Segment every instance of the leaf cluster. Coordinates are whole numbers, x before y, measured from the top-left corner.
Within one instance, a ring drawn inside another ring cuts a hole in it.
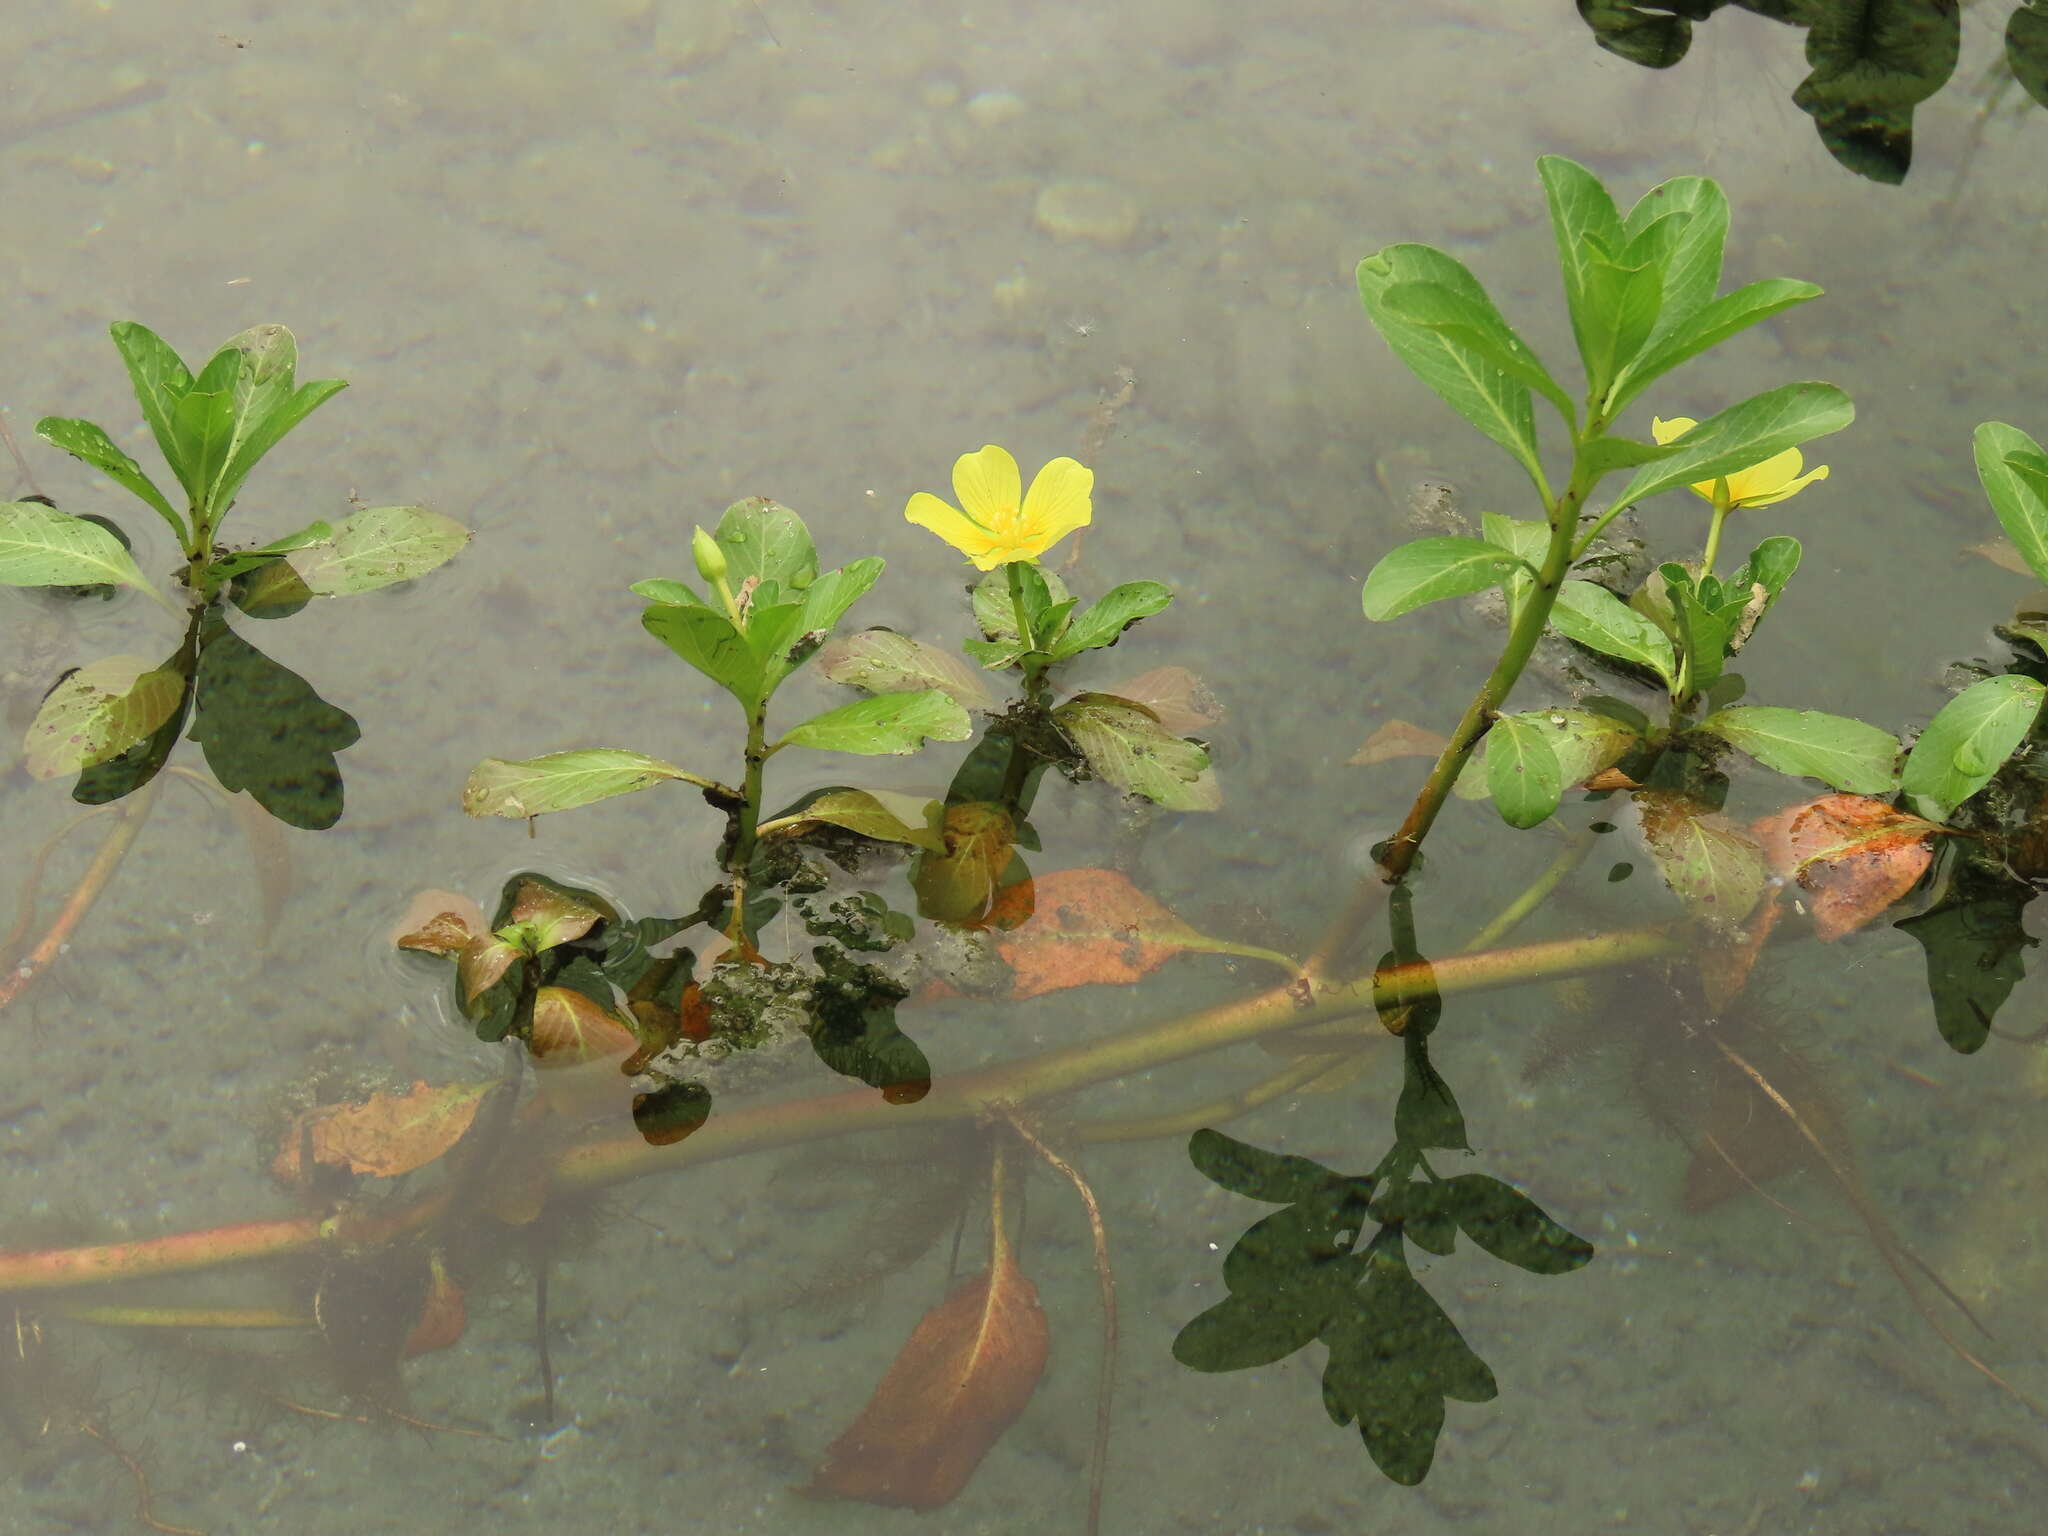
[[[1591,1260],[1591,1246],[1559,1226],[1526,1196],[1500,1181],[1476,1173],[1443,1179],[1390,1176],[1387,1166],[1371,1176],[1340,1175],[1307,1158],[1269,1152],[1205,1128],[1190,1137],[1189,1157],[1199,1171],[1226,1190],[1284,1208],[1250,1226],[1225,1258],[1222,1274],[1229,1296],[1188,1323],[1173,1342],[1175,1358],[1192,1369],[1217,1373],[1273,1363],[1320,1339],[1329,1353],[1323,1376],[1323,1405],[1338,1426],[1355,1422],[1369,1454],[1385,1475],[1402,1484],[1418,1484],[1429,1471],[1447,1400],[1486,1402],[1498,1395],[1493,1373],[1411,1271],[1406,1241],[1437,1255],[1450,1254],[1459,1233],[1494,1257],[1535,1274],[1566,1274]]]

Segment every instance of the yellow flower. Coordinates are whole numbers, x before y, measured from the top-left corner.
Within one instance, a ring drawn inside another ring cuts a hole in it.
[[[1802,476],[1803,455],[1793,447],[1752,466],[1725,477],[1729,509],[1771,505],[1795,495],[1809,483],[1829,477],[1829,467],[1823,464]],[[1659,446],[1673,442],[1698,424],[1692,418],[1653,419],[1652,432]],[[1709,502],[1715,500],[1716,480],[1693,483],[1690,488]]]
[[[983,572],[1016,561],[1034,560],[1066,535],[1091,523],[1092,471],[1069,457],[1056,458],[1045,465],[1034,478],[1028,494],[1021,494],[1020,470],[1011,454],[997,445],[988,445],[960,457],[953,468],[953,486],[963,512],[926,491],[913,494],[906,507],[906,520],[931,531],[963,553]]]

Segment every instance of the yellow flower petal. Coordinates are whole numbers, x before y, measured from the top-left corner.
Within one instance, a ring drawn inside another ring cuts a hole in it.
[[[1660,446],[1668,444],[1696,426],[1697,420],[1690,418],[1676,418],[1666,419],[1653,417],[1652,428],[1654,441]]]
[[[978,563],[980,558],[988,553],[993,542],[989,533],[954,507],[929,492],[917,492],[909,499],[905,513],[907,521],[930,531]]]
[[[973,453],[962,455],[954,466],[953,485],[961,507],[969,518],[989,530],[1005,529],[1014,523],[1021,498],[1021,479],[1016,460],[1004,448],[990,444]]]
[[[1022,524],[1029,534],[1033,557],[1042,554],[1062,537],[1092,522],[1092,471],[1071,458],[1061,457],[1048,462],[1035,476],[1022,508]]]
[[[1829,466],[1821,465],[1804,475],[1784,481],[1774,489],[1758,493],[1745,494],[1737,504],[1746,507],[1758,507],[1771,505],[1787,499],[1811,483],[1829,477]],[[1792,450],[1792,456],[1797,459],[1797,450]],[[1798,466],[1795,462],[1793,469],[1795,476]]]

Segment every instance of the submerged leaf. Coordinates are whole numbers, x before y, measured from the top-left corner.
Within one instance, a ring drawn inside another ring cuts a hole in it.
[[[1099,691],[1137,703],[1152,711],[1162,725],[1170,731],[1184,733],[1219,723],[1224,717],[1224,709],[1205,682],[1187,668],[1169,665],[1153,669]]]
[[[1049,1330],[1033,1284],[1019,1271],[1005,1243],[999,1245],[989,1270],[966,1281],[924,1316],[853,1425],[833,1443],[805,1493],[925,1511],[946,1505],[966,1486],[983,1457],[1026,1407],[1044,1371],[1050,1344]]]
[[[293,1121],[271,1168],[282,1181],[296,1185],[309,1174],[301,1155],[309,1153],[314,1163],[331,1165],[372,1177],[394,1177],[418,1168],[442,1156],[463,1136],[493,1084],[463,1083],[435,1087],[420,1080],[404,1093],[380,1093],[362,1102],[326,1106],[306,1112]]]
[[[886,628],[875,628],[828,642],[815,657],[819,669],[828,680],[881,695],[939,689],[967,710],[993,709],[995,700],[976,670],[949,653]]]
[[[1223,801],[1205,749],[1199,742],[1172,734],[1150,710],[1129,700],[1094,692],[1077,694],[1054,711],[1054,719],[1068,733],[1094,773],[1120,790],[1145,797],[1170,810],[1217,810]]]
[[[810,827],[822,824],[836,826],[874,840],[910,844],[942,855],[946,848],[941,827],[942,802],[892,791],[843,788],[827,790],[811,799],[796,812],[761,823],[757,830],[762,837],[774,834],[797,835]]]
[[[1448,737],[1404,720],[1396,719],[1387,722],[1376,729],[1356,753],[1346,760],[1348,765],[1369,766],[1404,757],[1436,758],[1448,744]]]
[[[1641,790],[1632,795],[1640,839],[1668,885],[1695,914],[1718,923],[1733,924],[1745,917],[1761,898],[1766,880],[1763,852],[1754,840],[1689,797],[1666,790]]]
[[[1010,996],[1020,1000],[1081,985],[1134,983],[1180,953],[1209,947],[1211,942],[1116,871],[1097,868],[1075,868],[1051,873],[1031,883],[1029,919],[1001,935],[997,949],[1014,974]],[[1018,888],[1004,898],[1014,902]]]

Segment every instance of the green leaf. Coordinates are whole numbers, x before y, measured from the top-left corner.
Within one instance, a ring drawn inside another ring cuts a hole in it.
[[[1767,597],[1765,612],[1775,602],[1799,566],[1803,549],[1798,540],[1785,536],[1772,536],[1762,541],[1729,581],[1729,588],[1746,592],[1754,586],[1763,586]]]
[[[1487,737],[1486,755],[1489,790],[1504,821],[1522,829],[1538,825],[1556,810],[1564,788],[1561,770],[1540,716],[1505,715],[1496,720]]]
[[[1845,393],[1828,383],[1807,382],[1786,385],[1737,404],[1697,424],[1671,445],[1678,452],[1640,468],[1614,503],[1615,507],[1644,500],[1665,490],[1737,473],[1788,449],[1848,426],[1854,418],[1854,406]]]
[[[812,582],[817,572],[816,552],[806,526],[793,511],[765,497],[748,497],[728,506],[713,536],[728,561],[727,584],[736,595],[749,578],[777,583],[789,597]]]
[[[113,442],[103,429],[93,423],[78,419],[47,417],[38,421],[36,431],[43,439],[100,472],[149,505],[171,526],[182,550],[191,544],[185,521],[137,463]]]
[[[1866,795],[1883,795],[1892,792],[1899,744],[1890,733],[1855,719],[1815,711],[1763,706],[1738,706],[1717,711],[1702,721],[1697,729],[1719,737],[1777,772],[1815,778],[1840,791]]]
[[[1729,217],[1728,201],[1714,180],[1683,175],[1656,186],[1640,198],[1624,222],[1624,235],[1632,241],[1653,222],[1676,213],[1682,220],[1667,246],[1663,264],[1663,295],[1657,325],[1651,336],[1652,350],[1712,300],[1719,284]]]
[[[1439,333],[1446,341],[1473,351],[1506,375],[1545,396],[1568,424],[1576,422],[1576,409],[1569,395],[1557,384],[1535,354],[1498,312],[1479,284],[1467,274],[1468,283],[1455,286],[1438,281],[1395,282],[1382,290],[1380,301],[1390,313],[1404,321]]]
[[[633,583],[628,590],[652,603],[678,606],[713,607],[684,582],[668,578],[649,578]]]
[[[1647,443],[1612,435],[1603,435],[1584,447],[1584,461],[1589,472],[1597,478],[1618,469],[1630,469],[1665,458],[1676,451],[1676,444]]]
[[[1604,399],[1623,370],[1637,355],[1653,330],[1661,307],[1663,283],[1661,267],[1653,255],[1638,257],[1632,249],[1627,255],[1596,255],[1581,268],[1588,323],[1579,338],[1591,395]],[[1662,220],[1644,236],[1655,244],[1654,234],[1669,228],[1670,220]]]
[[[1973,439],[1975,466],[1985,493],[2005,533],[2018,549],[2036,578],[2048,585],[2048,459],[2037,442],[2024,431],[2001,422],[1987,422],[1976,427]]]
[[[681,781],[708,788],[710,782],[665,761],[624,749],[593,748],[564,751],[526,760],[483,759],[472,770],[462,790],[462,810],[472,817],[493,816],[524,818],[571,809],[671,781]]]
[[[0,502],[0,584],[19,586],[69,586],[107,583],[135,588],[163,601],[114,534],[95,523],[34,502]]]
[[[149,738],[174,715],[184,696],[185,678],[175,667],[158,667],[144,657],[116,656],[95,661],[70,672],[47,692],[24,740],[25,765],[32,776],[43,781],[108,761]]]
[[[1590,382],[1598,379],[1593,364],[1602,351],[1600,337],[1605,319],[1597,307],[1598,282],[1592,270],[1597,261],[1625,248],[1627,236],[1611,198],[1596,176],[1585,168],[1561,156],[1549,155],[1539,158],[1538,169],[1544,187],[1571,323]],[[1604,392],[1606,380],[1599,380],[1594,395]]]
[[[471,532],[446,516],[415,506],[365,508],[342,519],[323,537],[317,537],[286,553],[284,559],[308,592],[318,596],[359,594],[423,575],[449,560],[467,544]]]
[[[829,642],[818,654],[819,669],[828,680],[879,695],[938,688],[969,710],[992,710],[996,701],[977,673],[951,654],[886,628],[875,628]]]
[[[927,849],[942,856],[946,851],[943,829],[945,807],[942,801],[888,791],[841,788],[827,790],[807,800],[799,810],[758,824],[759,834],[797,833],[815,824],[833,825],[878,841],[903,843]]]
[[[179,397],[171,407],[171,426],[177,441],[180,456],[173,464],[190,497],[194,515],[195,534],[217,526],[225,507],[211,500],[212,487],[225,468],[235,435],[234,395],[224,382],[221,388],[205,388],[209,375],[217,371],[210,364],[189,392]]]
[[[1096,775],[1121,790],[1145,797],[1170,810],[1215,810],[1221,806],[1221,794],[1209,766],[1208,753],[1201,743],[1174,735],[1143,705],[1113,695],[1085,692],[1065,702],[1052,712],[1055,720],[1070,737]]]
[[[1748,284],[1714,300],[1656,341],[1620,376],[1609,397],[1608,412],[1617,414],[1658,378],[1732,336],[1799,303],[1821,296],[1824,290],[1813,284],[1792,279],[1767,279]]]
[[[207,568],[216,580],[225,580],[279,561],[281,555],[319,543],[333,536],[334,526],[321,519],[296,533],[255,548],[218,555]],[[290,584],[307,599],[314,595],[291,573]]]
[[[1471,538],[1446,536],[1416,540],[1393,549],[1376,564],[1365,580],[1362,597],[1364,614],[1371,620],[1387,621],[1434,601],[1468,595],[1499,584],[1512,574],[1526,569],[1522,560],[1497,544]]]
[[[1954,810],[1981,790],[2025,740],[2039,716],[2048,688],[2024,676],[2010,675],[1982,679],[1948,701],[1929,723],[1907,756],[1901,786],[1913,811],[1931,820],[1945,821]]]
[[[888,694],[855,701],[805,720],[785,733],[777,747],[798,746],[868,755],[905,754],[918,750],[925,740],[960,741],[971,735],[971,721],[962,707],[942,690],[932,689],[920,692]]]
[[[1501,583],[1507,603],[1510,627],[1519,614],[1522,604],[1548,551],[1550,532],[1548,525],[1541,521],[1513,519],[1486,511],[1482,516],[1482,530],[1486,541],[1515,555],[1523,562],[1523,568],[1512,570]]]
[[[1640,839],[1668,886],[1696,915],[1724,925],[1740,922],[1754,907],[1764,892],[1767,874],[1763,852],[1753,839],[1688,797],[1666,790],[1641,790],[1629,797],[1638,816]]]
[[[1680,566],[1668,563],[1659,570],[1664,579],[1674,627],[1688,665],[1687,679],[1690,689],[1696,692],[1710,688],[1720,677],[1729,644],[1741,620],[1743,605],[1710,609],[1702,602],[1689,574]]]
[[[181,451],[172,416],[178,401],[193,387],[192,377],[175,351],[151,330],[137,322],[114,322],[109,331],[128,371],[137,402],[167,464],[190,495],[194,494],[181,465]]]
[[[747,644],[724,615],[707,607],[656,603],[643,610],[642,627],[712,681],[730,692],[750,712],[765,700],[761,665]]]
[[[204,503],[219,513],[231,505],[253,468],[278,442],[328,399],[348,386],[339,379],[311,381],[295,388],[296,342],[289,328],[269,322],[244,331],[229,340],[221,351],[236,356],[231,389],[233,428],[224,463],[209,487]]]
[[[1529,388],[1473,349],[1437,330],[1405,320],[1384,303],[1385,292],[1399,283],[1433,282],[1469,300],[1491,308],[1482,286],[1458,261],[1430,246],[1398,243],[1362,260],[1357,270],[1358,291],[1370,319],[1405,366],[1478,429],[1508,451],[1538,487],[1543,484]]]
[[[1086,650],[1114,645],[1123,631],[1140,620],[1164,610],[1173,600],[1172,591],[1161,583],[1148,581],[1119,584],[1074,618],[1050,649],[1055,658],[1065,658]]]
[[[989,641],[1017,641],[1019,634],[1009,582],[1010,566],[999,566],[980,578],[972,592],[972,610],[978,627]],[[1042,635],[1044,617],[1053,608],[1073,601],[1061,577],[1030,562],[1013,567],[1018,570],[1025,611],[1035,635]]]
[[[1589,582],[1568,579],[1562,586],[1552,613],[1552,625],[1567,638],[1596,651],[1650,669],[1675,689],[1676,658],[1670,639],[1652,621],[1632,609],[1606,589]]]

